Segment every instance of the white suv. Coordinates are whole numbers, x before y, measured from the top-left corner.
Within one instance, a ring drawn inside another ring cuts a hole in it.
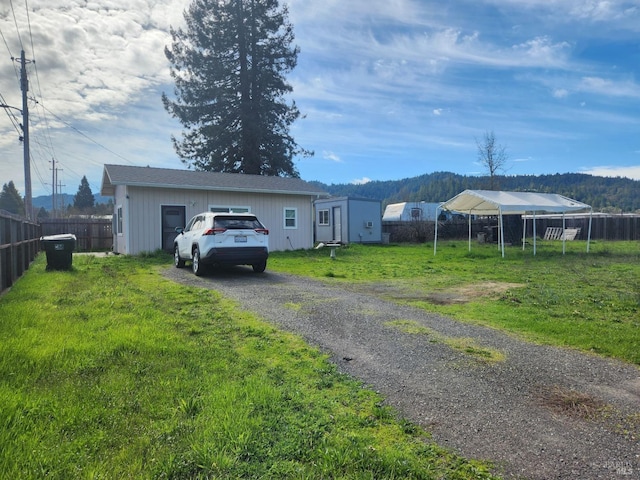
[[[254,272],[260,273],[265,270],[268,256],[268,231],[255,215],[243,213],[224,213],[204,212],[195,216],[190,220],[185,228],[176,227],[177,236],[174,241],[174,265],[179,268],[184,267],[186,261],[190,261],[195,275],[199,276],[203,274],[205,265],[252,265]]]

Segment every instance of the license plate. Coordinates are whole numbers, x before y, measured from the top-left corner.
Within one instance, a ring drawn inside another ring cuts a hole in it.
[[[237,235],[239,236],[235,236],[235,242],[238,243],[246,243],[247,241],[247,236],[243,235]]]

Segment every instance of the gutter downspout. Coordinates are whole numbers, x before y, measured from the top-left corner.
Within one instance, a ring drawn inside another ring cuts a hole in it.
[[[127,225],[122,229],[126,228],[126,233],[123,231],[125,254],[132,255],[131,248],[131,230],[132,232],[131,223],[131,218],[130,197],[129,193],[128,186],[125,186],[125,196],[124,203],[126,206],[123,210],[123,215],[126,221],[123,220],[123,225]],[[139,250],[134,253],[136,254],[139,253]]]
[[[468,247],[469,253],[471,250],[471,245],[472,229],[471,214],[469,211],[468,229],[468,233],[469,237],[468,242]]]
[[[505,255],[504,250],[504,231],[503,216],[501,207],[499,207],[500,238],[501,247],[502,253],[502,257],[503,259]]]
[[[566,231],[565,217],[565,213],[563,210],[562,215],[562,226],[563,230],[562,237],[562,247],[563,245],[562,251],[563,255],[565,255],[566,247],[566,234],[565,229]]]
[[[536,253],[537,240],[536,219],[536,211],[533,211],[533,254],[535,257]]]

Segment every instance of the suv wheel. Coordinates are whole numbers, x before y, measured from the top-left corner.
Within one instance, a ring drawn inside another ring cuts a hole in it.
[[[201,276],[203,273],[203,266],[200,261],[200,253],[198,247],[195,247],[194,251],[193,252],[192,267],[193,273],[197,276]]]
[[[176,268],[180,268],[184,267],[185,263],[185,261],[181,259],[181,258],[179,254],[179,250],[177,245],[175,245],[174,250],[174,264]]]
[[[256,273],[261,273],[265,271],[267,263],[267,261],[266,260],[259,263],[257,263],[252,265],[253,271]]]

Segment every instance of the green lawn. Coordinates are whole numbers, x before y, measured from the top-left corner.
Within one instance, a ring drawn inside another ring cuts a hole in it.
[[[428,434],[395,414],[378,395],[336,371],[327,358],[295,336],[287,334],[240,310],[215,292],[182,286],[164,279],[158,272],[172,263],[168,255],[134,258],[125,256],[102,258],[75,256],[71,272],[46,272],[43,254],[0,301],[0,472],[3,478],[22,479],[121,478],[312,479],[472,479],[491,478],[485,464],[467,461],[430,442]],[[307,255],[328,273],[329,269],[351,271],[370,256],[366,249],[354,248],[340,252],[339,260],[329,263],[315,252],[279,254],[272,263],[281,269]],[[412,247],[398,250],[408,252],[425,252]]]
[[[567,242],[565,256],[559,241],[539,241],[535,257],[530,245],[523,251],[521,246],[507,247],[504,259],[495,245],[473,243],[470,252],[467,242],[438,242],[438,252],[434,255],[433,244],[419,245],[353,245],[338,249],[335,260],[330,259],[328,248],[315,250],[271,253],[268,269],[319,278],[352,289],[373,290],[393,301],[409,304],[461,320],[500,328],[537,342],[565,346],[616,358],[640,365],[640,242],[592,242],[589,254],[583,241]]]

